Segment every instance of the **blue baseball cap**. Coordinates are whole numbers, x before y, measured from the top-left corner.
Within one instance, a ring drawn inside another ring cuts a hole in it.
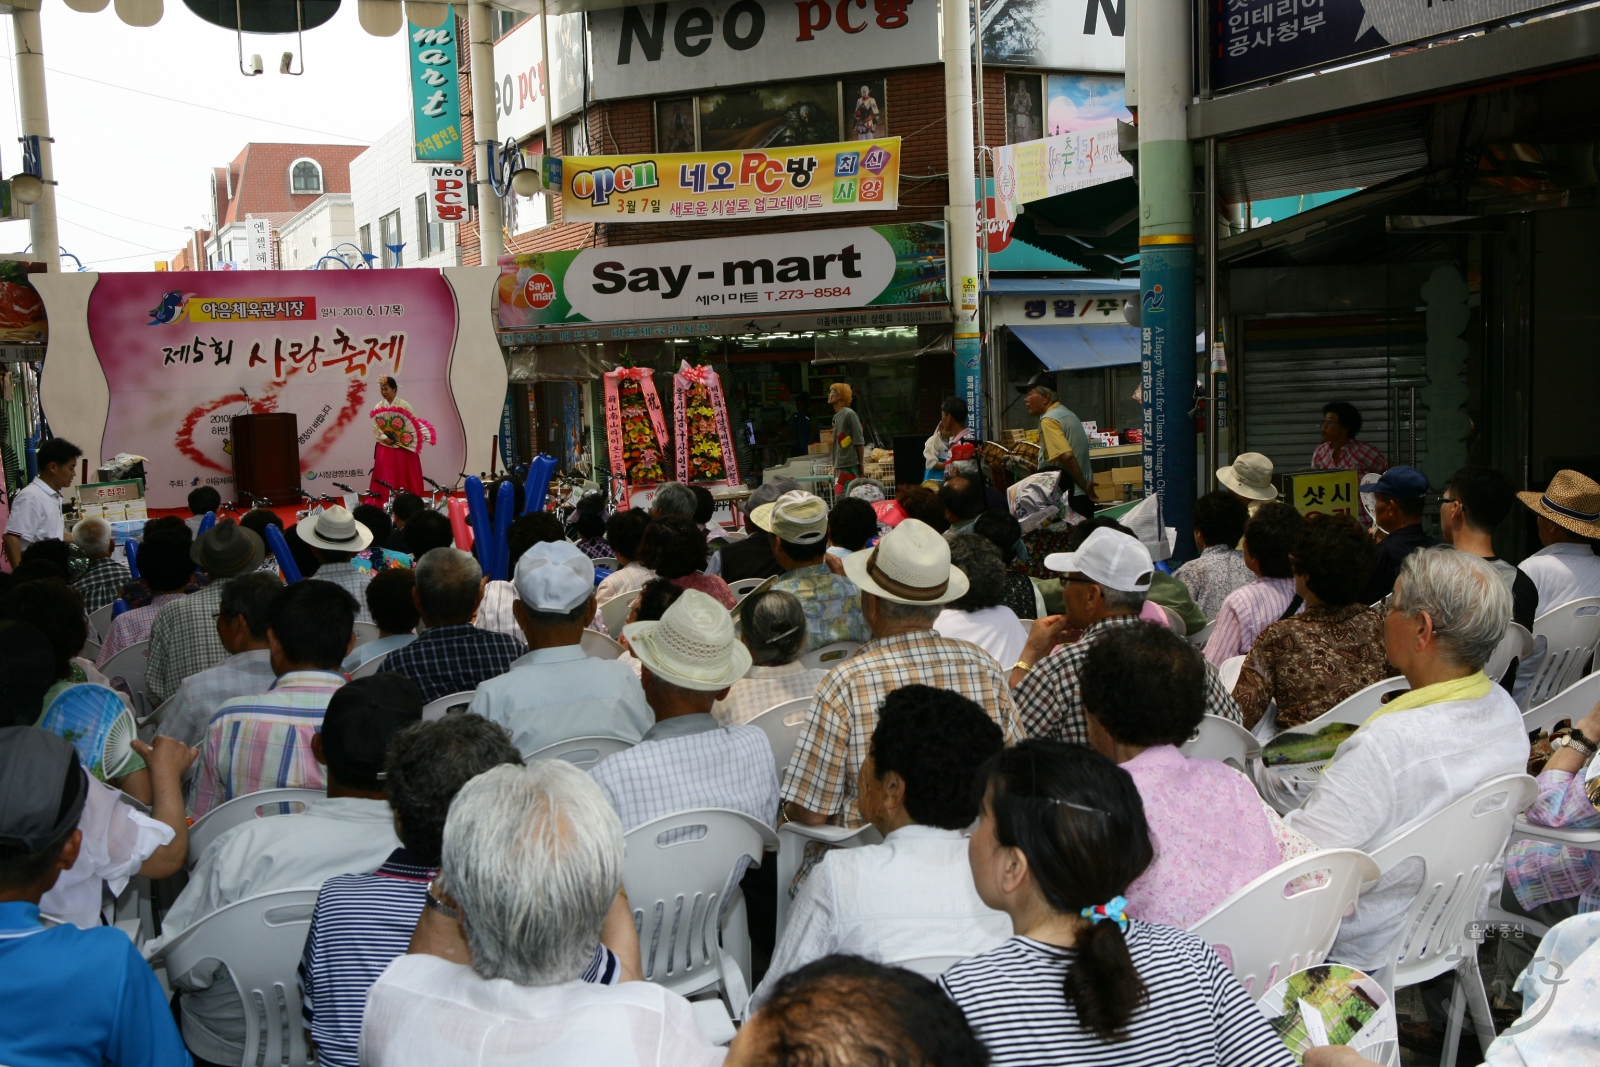
[[[1427,476],[1417,468],[1405,465],[1389,467],[1376,482],[1364,487],[1362,491],[1385,495],[1400,499],[1422,499],[1430,488]]]

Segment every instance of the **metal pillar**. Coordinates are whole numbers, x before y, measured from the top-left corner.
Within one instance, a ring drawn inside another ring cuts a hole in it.
[[[1191,202],[1192,168],[1185,113],[1191,93],[1190,12],[1183,0],[1141,0],[1136,4],[1139,93],[1140,270],[1145,493],[1160,496],[1163,524],[1177,529],[1172,557],[1178,561],[1193,556],[1191,525],[1196,486],[1195,425],[1191,414],[1196,381],[1194,296],[1195,240]]]
[[[480,265],[493,266],[504,251],[503,226],[503,206],[494,189],[491,177],[494,150],[497,145],[497,111],[495,101],[495,75],[492,50],[493,34],[491,14],[487,0],[470,0],[468,12],[471,64],[471,90],[476,162],[477,208]]]
[[[60,271],[59,240],[53,167],[53,140],[50,135],[41,26],[38,0],[23,0],[12,4],[12,15],[18,100],[22,137],[38,137],[40,177],[44,184],[41,199],[30,207],[30,233],[33,256],[45,263],[49,272]]]
[[[1217,190],[1217,147],[1215,138],[1207,138],[1205,146],[1205,262],[1207,323],[1205,336],[1209,358],[1206,370],[1206,420],[1205,485],[1208,493],[1216,488],[1216,471],[1219,464],[1220,431],[1218,401],[1218,374],[1225,367],[1223,350],[1218,337],[1217,278],[1218,261]]]
[[[957,393],[968,404],[968,426],[976,435],[982,432],[981,338],[978,321],[977,232],[974,115],[973,111],[971,7],[963,0],[942,0],[949,202],[946,211],[947,268],[954,315],[955,376]]]

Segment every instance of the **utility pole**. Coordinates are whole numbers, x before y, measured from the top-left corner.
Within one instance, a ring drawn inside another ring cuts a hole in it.
[[[957,393],[968,405],[968,427],[976,435],[982,432],[981,336],[979,331],[977,280],[978,239],[975,194],[975,139],[973,109],[971,9],[966,0],[942,0],[949,203],[946,210],[947,266],[954,318],[955,377]]]
[[[42,196],[30,209],[30,229],[31,245],[35,258],[44,262],[48,272],[60,271],[59,240],[52,155],[53,141],[50,137],[39,0],[14,0],[11,4],[21,136],[38,138],[39,177],[43,183]]]
[[[1176,528],[1173,556],[1181,560],[1193,555],[1191,528],[1196,482],[1196,431],[1192,411],[1195,391],[1195,238],[1191,200],[1192,164],[1186,124],[1186,108],[1191,96],[1190,8],[1181,0],[1140,0],[1134,6],[1137,30],[1140,238],[1144,493],[1160,495],[1163,525]]]
[[[492,178],[493,159],[498,140],[498,116],[495,101],[495,82],[492,17],[487,0],[470,0],[468,10],[471,68],[471,97],[476,160],[477,208],[480,265],[493,266],[504,251],[502,202],[494,189]]]

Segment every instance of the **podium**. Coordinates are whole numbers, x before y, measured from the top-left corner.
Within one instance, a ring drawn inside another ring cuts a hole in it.
[[[301,483],[298,449],[297,416],[293,413],[253,413],[233,416],[231,423],[235,494],[243,501],[243,491],[281,506],[297,501]]]

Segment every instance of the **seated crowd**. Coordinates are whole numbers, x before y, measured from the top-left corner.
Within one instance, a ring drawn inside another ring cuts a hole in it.
[[[1528,768],[1531,743],[1514,693],[1530,666],[1485,675],[1510,625],[1600,590],[1597,545],[1600,487],[1571,471],[1523,499],[1547,548],[1518,567],[1496,557],[1490,537],[1516,500],[1498,471],[1464,467],[1443,490],[1442,545],[1420,526],[1423,472],[1393,467],[1376,483],[1378,536],[1348,516],[1304,516],[1263,489],[1209,493],[1195,505],[1195,558],[1169,573],[1162,546],[1105,517],[1023,525],[953,461],[937,489],[860,487],[832,506],[784,478],[755,489],[738,531],[715,523],[709,493],[671,482],[644,508],[605,513],[603,500],[584,498],[570,525],[537,510],[510,524],[510,580],[493,582],[422,503],[319,511],[284,531],[302,580],[286,583],[260,532],[274,516],[147,522],[132,576],[99,520],[78,522],[67,539],[6,537],[13,572],[0,578],[0,1064],[245,1064],[255,1011],[220,957],[174,974],[167,956],[222,909],[276,890],[317,890],[297,973],[288,976],[315,1061],[332,1065],[539,1064],[1274,1065],[1296,1062],[1230,961],[1191,930],[1264,873],[1321,849],[1373,850],[1492,779]],[[748,928],[748,948],[721,985],[741,1024],[726,1050],[707,1035],[706,1014],[651,973],[653,917],[628,897],[628,849],[672,849],[651,821],[705,808],[725,810],[806,845],[794,879],[779,885],[772,854],[740,856],[705,909]],[[1549,953],[1589,983],[1571,1005],[1530,1016],[1487,1050],[1490,1065],[1581,1062],[1529,1051],[1583,1046],[1600,969],[1599,853],[1522,840],[1508,851],[1500,908],[1554,925]],[[1308,727],[1352,695],[1393,677],[1396,692],[1344,740],[1297,807],[1280,816],[1241,769],[1185,752],[1206,724],[1263,738]],[[1386,964],[1424,872],[1403,862],[1368,885],[1342,920],[1327,960],[1373,972]],[[1553,828],[1600,828],[1600,800],[1585,780],[1600,737],[1600,705],[1558,737],[1528,819]],[[134,877],[155,882],[160,933],[138,946],[105,923]],[[308,789],[299,812],[208,823],[268,789]],[[142,689],[108,668],[134,647],[149,653]],[[1311,1067],[1365,1064],[1349,1049],[1314,1049]],[[98,633],[88,614],[117,601],[125,608]]]

